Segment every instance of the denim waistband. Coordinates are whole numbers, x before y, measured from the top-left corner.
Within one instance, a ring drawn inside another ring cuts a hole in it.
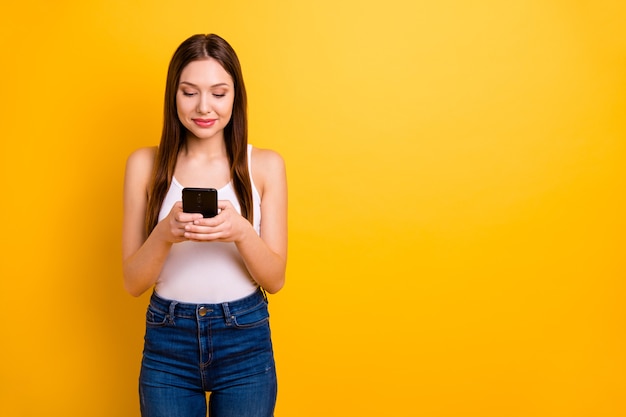
[[[255,292],[248,296],[237,300],[221,303],[212,304],[210,303],[203,303],[199,304],[179,302],[175,300],[170,300],[162,298],[154,290],[151,296],[150,302],[151,306],[169,314],[170,316],[181,317],[195,317],[199,316],[216,318],[221,317],[227,317],[233,314],[242,313],[257,306],[263,301],[268,302],[263,290],[259,287]]]

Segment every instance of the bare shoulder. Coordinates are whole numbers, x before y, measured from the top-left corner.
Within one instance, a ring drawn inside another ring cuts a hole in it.
[[[136,150],[129,155],[126,164],[126,171],[125,175],[127,184],[133,186],[133,188],[137,187],[146,188],[150,179],[155,161],[156,155],[157,147],[145,147]]]
[[[283,157],[277,152],[273,150],[253,147],[251,161],[253,178],[262,195],[267,184],[279,184],[285,182],[286,169]]]
[[[126,167],[127,173],[136,174],[142,173],[149,176],[151,174],[154,163],[156,156],[157,147],[143,147],[145,148],[140,148],[132,152],[129,156],[127,160]]]
[[[262,168],[274,168],[284,166],[284,161],[281,155],[277,152],[273,150],[253,147],[252,154],[252,162],[254,165],[258,165]]]
[[[132,152],[129,156],[127,160],[127,166],[144,165],[148,165],[152,168],[156,156],[157,148],[156,146],[152,147],[146,147],[140,148]]]

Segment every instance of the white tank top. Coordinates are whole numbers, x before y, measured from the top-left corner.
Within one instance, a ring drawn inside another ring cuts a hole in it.
[[[156,283],[155,290],[162,298],[191,303],[219,303],[231,301],[245,297],[255,291],[258,285],[251,277],[234,243],[216,242],[195,242],[188,241],[173,244]],[[174,178],[164,200],[159,215],[159,221],[168,215],[174,203],[181,200],[183,186]],[[251,160],[252,145],[248,145],[248,163],[252,185],[254,228],[260,234],[261,206],[260,196],[252,179]],[[231,182],[218,191],[218,200],[229,200],[238,212],[242,212]]]

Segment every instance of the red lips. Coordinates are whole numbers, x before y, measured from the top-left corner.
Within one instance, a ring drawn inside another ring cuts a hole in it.
[[[195,118],[197,119],[192,119],[195,124],[200,127],[206,128],[210,127],[214,125],[217,119],[205,119]]]

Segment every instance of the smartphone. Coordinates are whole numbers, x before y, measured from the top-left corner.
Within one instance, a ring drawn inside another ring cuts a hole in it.
[[[183,211],[187,213],[201,213],[205,218],[217,216],[218,212],[217,201],[218,201],[217,190],[213,188],[184,188],[182,191],[182,195]]]

